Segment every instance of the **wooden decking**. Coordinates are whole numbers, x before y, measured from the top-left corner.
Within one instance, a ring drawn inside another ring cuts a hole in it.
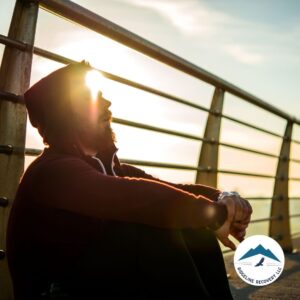
[[[228,274],[230,275],[229,280],[230,285],[233,297],[236,300],[257,299],[261,300],[265,299],[280,300],[289,300],[300,299],[300,252],[292,254],[285,254],[285,267],[283,272],[278,280],[271,284],[266,286],[260,287],[253,286],[249,285],[240,279],[236,273],[234,269],[233,262],[233,255],[229,255],[225,256],[225,262]],[[294,241],[294,246],[296,249],[300,249],[300,238]]]

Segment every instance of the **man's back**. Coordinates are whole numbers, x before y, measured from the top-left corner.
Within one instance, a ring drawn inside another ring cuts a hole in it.
[[[62,169],[58,167],[66,160],[71,160],[75,165],[78,159],[69,155],[52,153],[46,150],[27,170],[22,179],[11,211],[8,227],[7,238],[7,246],[8,260],[12,276],[16,285],[18,285],[18,291],[26,289],[33,284],[28,285],[26,281],[30,282],[35,281],[37,285],[58,279],[70,271],[73,264],[88,245],[92,243],[95,238],[99,238],[103,224],[103,220],[52,207],[49,204],[51,197],[58,193],[64,195],[63,184],[56,187],[54,191],[51,182],[53,182],[55,174],[63,179],[64,175]],[[86,200],[82,197],[82,201]]]

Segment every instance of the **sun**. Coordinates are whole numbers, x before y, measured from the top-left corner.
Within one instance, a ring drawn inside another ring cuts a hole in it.
[[[102,74],[98,71],[94,70],[90,70],[86,75],[85,80],[86,85],[90,88],[92,96],[92,100],[95,101],[97,100],[98,94],[100,90],[101,92],[104,86],[104,78]]]

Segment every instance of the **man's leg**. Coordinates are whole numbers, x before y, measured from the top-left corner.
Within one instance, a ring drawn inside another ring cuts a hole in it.
[[[201,277],[203,281],[205,286],[210,294],[214,299],[220,299],[220,295],[222,295],[222,299],[233,299],[230,290],[225,267],[224,262],[223,256],[219,245],[217,239],[214,234],[211,230],[205,229],[193,230],[187,229],[182,231],[185,242]]]
[[[147,226],[139,226],[140,233],[138,253],[139,257],[138,261],[144,287],[151,299],[180,299],[184,300],[201,299],[212,299],[209,295],[195,264],[185,244],[181,230],[176,230],[160,229]]]
[[[128,297],[132,299],[173,299],[191,300],[196,299],[211,299],[204,285],[191,256],[186,247],[180,230],[167,230],[141,225],[118,222],[112,222],[107,228],[104,234],[75,266],[71,287],[75,291],[74,294],[80,299],[81,295],[90,296],[103,296],[103,299],[115,299]]]
[[[90,245],[87,250],[75,264],[71,274],[68,275],[67,284],[67,289],[71,294],[71,299],[103,299],[107,300],[114,299],[144,299],[138,295],[140,286],[139,279],[137,272],[137,244],[138,234],[137,227],[128,223],[116,222],[111,221],[104,224],[105,230],[100,234],[99,238]]]

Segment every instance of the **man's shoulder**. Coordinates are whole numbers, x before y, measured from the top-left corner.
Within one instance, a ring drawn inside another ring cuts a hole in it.
[[[40,175],[49,171],[54,170],[52,171],[57,171],[73,166],[81,165],[82,164],[87,165],[87,164],[83,159],[78,156],[68,154],[60,153],[47,153],[47,151],[45,151],[31,163],[24,174],[24,176],[29,176]]]

